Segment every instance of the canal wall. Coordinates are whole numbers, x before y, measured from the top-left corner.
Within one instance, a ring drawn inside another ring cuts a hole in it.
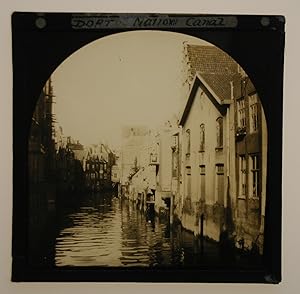
[[[211,205],[206,204],[202,201],[193,202],[189,199],[185,199],[183,203],[182,211],[180,216],[177,210],[177,217],[181,222],[182,226],[186,229],[194,233],[194,235],[202,235],[206,237],[215,241],[220,241],[220,237],[224,223],[225,210],[223,206],[217,204]]]
[[[236,210],[229,206],[225,207],[217,203],[210,205],[200,201],[196,202],[193,202],[189,199],[184,199],[182,207],[178,206],[178,209],[175,209],[174,217],[180,222],[183,228],[191,232],[196,236],[201,236],[217,242],[222,242],[222,239],[226,233],[228,239],[233,243],[236,248],[246,252],[250,251],[253,253],[263,255],[263,246],[264,242],[263,227],[260,227],[264,220],[257,219],[256,214],[248,212],[248,218],[237,217],[233,214]]]

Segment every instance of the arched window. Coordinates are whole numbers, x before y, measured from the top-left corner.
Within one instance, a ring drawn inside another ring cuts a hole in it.
[[[217,148],[222,148],[223,146],[223,118],[221,117],[219,117],[216,122],[217,141]]]
[[[206,125],[202,124],[200,126],[200,146],[199,151],[203,152],[205,149],[205,126]]]
[[[191,133],[189,128],[186,132],[186,155],[190,155],[191,143]]]

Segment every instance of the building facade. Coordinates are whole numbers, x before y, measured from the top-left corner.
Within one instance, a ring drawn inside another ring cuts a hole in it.
[[[266,196],[267,158],[267,129],[265,116],[260,99],[249,77],[243,74],[242,78],[234,84],[235,91],[234,100],[235,129],[236,171],[236,184],[235,188],[236,196],[236,209],[235,213],[236,223],[236,233],[239,239],[241,246],[248,248],[254,245],[261,249],[263,243],[264,223]]]
[[[131,126],[129,127],[124,127],[122,131],[122,143],[120,155],[120,176],[121,192],[123,196],[128,197],[128,192],[129,178],[131,178],[132,174],[137,172],[144,164],[143,162],[144,158],[144,148],[149,132],[148,128],[141,126]]]
[[[86,148],[85,153],[83,157],[83,167],[85,175],[86,182],[86,186],[88,190],[96,192],[104,190],[112,190],[112,168],[115,164],[116,160],[116,156],[114,154],[109,148],[109,147],[101,143],[102,144],[94,144]]]
[[[263,247],[263,231],[266,194],[267,134],[266,124],[260,100],[250,79],[230,57],[220,50],[211,46],[198,46],[186,45],[189,71],[193,78],[189,86],[189,92],[180,121],[181,133],[174,136],[175,144],[173,151],[172,166],[180,168],[173,168],[173,183],[175,199],[175,213],[180,219],[183,226],[197,234],[201,234],[219,242],[224,230],[232,237],[237,246],[245,248],[256,248],[261,251]]]

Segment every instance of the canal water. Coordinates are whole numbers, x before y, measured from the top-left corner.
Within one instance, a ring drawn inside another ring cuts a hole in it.
[[[109,195],[94,194],[87,197],[79,208],[64,215],[61,219],[55,243],[55,266],[86,266],[137,267],[193,266],[218,264],[223,263],[218,244],[208,240],[201,241],[188,231],[182,229],[180,225],[173,225],[171,229],[167,218],[163,219],[147,215],[139,210],[129,201],[113,198]]]

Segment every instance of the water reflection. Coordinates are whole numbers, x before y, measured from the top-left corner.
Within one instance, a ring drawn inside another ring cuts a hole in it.
[[[96,194],[89,197],[78,211],[66,215],[63,219],[62,225],[58,237],[56,238],[55,259],[56,266],[140,266],[154,266],[187,265],[196,266],[200,263],[207,262],[211,263],[215,261],[218,255],[217,245],[214,243],[205,242],[205,255],[204,255],[198,240],[191,234],[183,230],[179,227],[175,229],[171,230],[167,220],[163,221],[158,218],[151,215],[146,215],[142,213],[127,201],[122,201],[116,198],[106,197],[100,194]]]

